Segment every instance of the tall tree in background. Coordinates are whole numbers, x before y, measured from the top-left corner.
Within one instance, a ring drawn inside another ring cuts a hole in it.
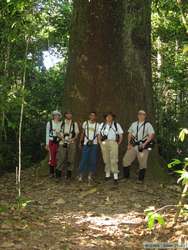
[[[151,23],[150,19],[151,13],[151,0],[98,0],[75,0],[73,7],[72,28],[70,36],[69,53],[69,58],[65,83],[64,102],[64,108],[68,108],[73,110],[77,116],[86,116],[89,111],[95,109],[98,113],[111,110],[117,114],[120,121],[126,127],[135,119],[138,109],[146,109],[151,115],[152,111],[152,92],[151,69],[150,57],[151,51],[150,37],[151,29]]]

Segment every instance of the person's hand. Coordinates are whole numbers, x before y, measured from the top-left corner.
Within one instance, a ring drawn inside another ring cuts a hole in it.
[[[45,147],[46,150],[49,151],[49,146],[48,143]]]
[[[133,146],[130,144],[128,144],[127,148],[128,150],[132,149]]]

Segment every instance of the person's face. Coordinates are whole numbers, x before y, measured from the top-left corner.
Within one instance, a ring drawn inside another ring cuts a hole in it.
[[[112,123],[113,119],[113,116],[111,115],[107,115],[106,120],[106,122],[111,123]]]
[[[142,113],[138,113],[138,120],[141,121],[145,121],[146,117],[146,114]]]
[[[69,113],[65,115],[65,118],[69,120],[72,120],[72,115],[73,114]]]
[[[60,121],[60,116],[58,115],[54,115],[54,120],[56,121]]]
[[[95,113],[91,113],[89,116],[89,119],[94,122],[95,120],[96,122],[96,114]]]

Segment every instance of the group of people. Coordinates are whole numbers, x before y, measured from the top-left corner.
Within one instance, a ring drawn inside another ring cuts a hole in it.
[[[85,174],[88,173],[88,182],[90,183],[95,176],[99,151],[99,146],[101,149],[102,155],[105,166],[105,180],[109,180],[112,176],[114,180],[114,184],[118,184],[119,170],[118,164],[119,146],[123,140],[123,136],[124,132],[120,124],[116,120],[115,115],[111,112],[104,115],[104,120],[101,124],[97,122],[97,116],[96,112],[91,112],[89,115],[88,120],[83,123],[81,129],[79,129],[78,123],[73,120],[72,112],[69,111],[65,112],[63,119],[62,114],[58,111],[52,111],[52,120],[48,122],[46,128],[46,148],[49,152],[49,169],[51,177],[61,178],[63,175],[67,179],[71,179],[75,164],[77,148],[77,144],[79,143],[79,147],[82,151],[79,167],[78,179],[81,183]],[[133,161],[137,158],[139,163],[138,182],[141,183],[144,181],[145,173],[147,166],[149,151],[154,145],[154,135],[155,133],[151,123],[146,120],[146,113],[144,110],[140,110],[136,121],[132,123],[128,131],[128,144],[126,152],[123,158],[123,178],[130,178],[130,168]]]

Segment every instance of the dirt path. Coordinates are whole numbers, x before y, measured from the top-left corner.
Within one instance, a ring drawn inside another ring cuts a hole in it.
[[[31,171],[29,170],[23,173],[22,184],[23,188],[22,193],[26,199],[31,201],[25,208],[18,211],[13,203],[15,202],[15,178],[14,174],[7,174],[0,179],[0,196],[1,200],[0,211],[0,249],[25,249],[23,250],[38,249],[40,250],[47,249],[77,250],[82,249],[128,249],[132,250],[137,249],[144,249],[143,242],[150,242],[154,241],[167,242],[176,242],[181,239],[184,241],[188,232],[186,221],[180,218],[180,223],[174,229],[169,229],[168,226],[162,229],[158,225],[154,231],[148,230],[145,220],[144,209],[150,206],[154,206],[158,208],[167,204],[176,204],[179,195],[169,187],[147,180],[145,185],[135,184],[134,178],[126,182],[123,181],[119,183],[118,187],[114,187],[112,182],[102,183],[89,187],[87,183],[81,184],[75,180],[69,183],[58,182],[47,177],[41,177],[40,183],[36,183]],[[168,210],[165,215],[167,222],[171,221],[174,214],[174,210]]]

